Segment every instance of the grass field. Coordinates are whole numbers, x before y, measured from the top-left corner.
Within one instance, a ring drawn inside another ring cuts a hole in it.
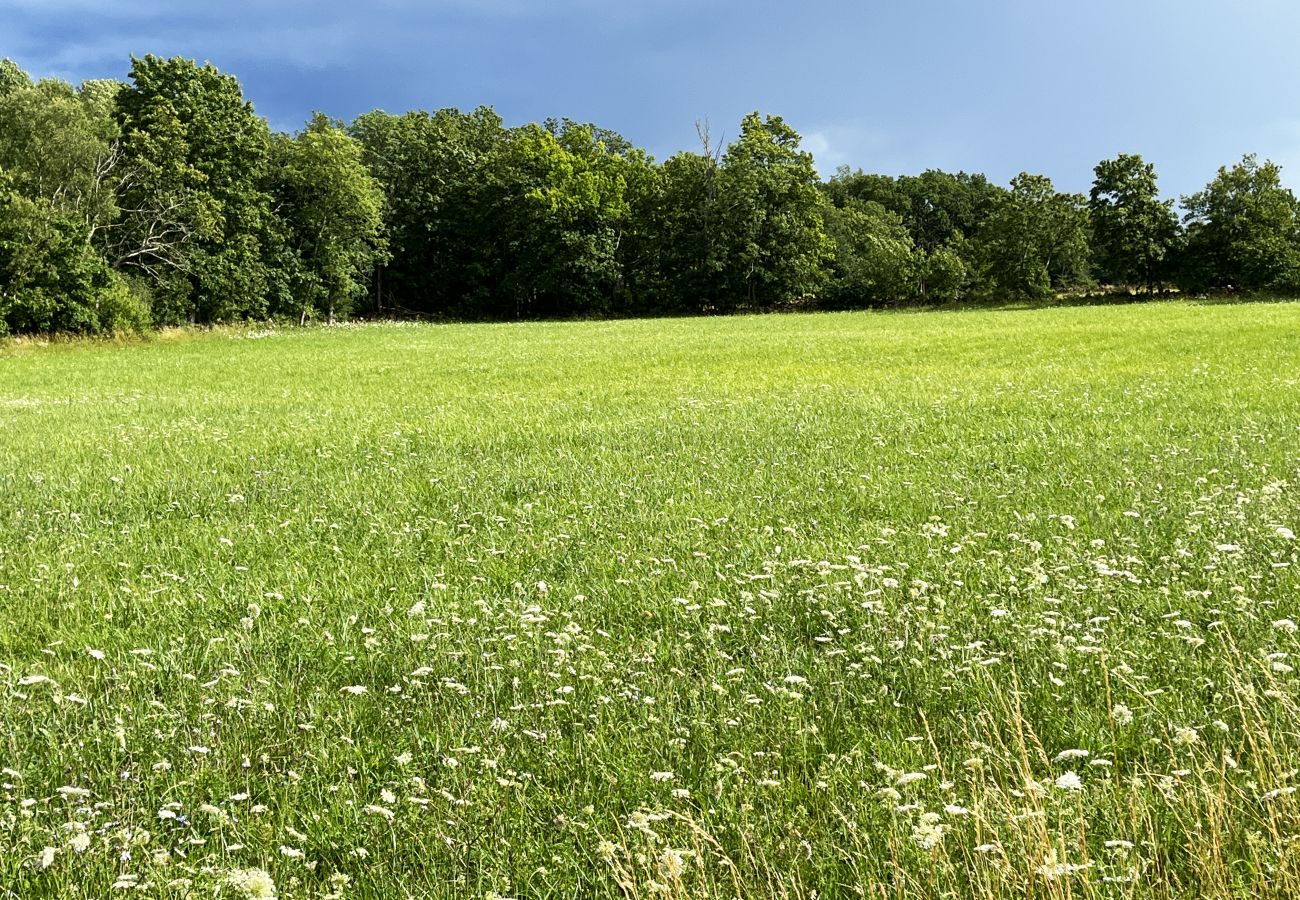
[[[1300,549],[1300,305],[1157,306],[479,326],[379,326],[175,336],[140,344],[0,348],[0,897],[456,898],[465,897],[1124,897],[1300,895]]]

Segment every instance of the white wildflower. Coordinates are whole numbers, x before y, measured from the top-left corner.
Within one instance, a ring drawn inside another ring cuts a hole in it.
[[[1060,763],[1068,760],[1085,758],[1089,756],[1089,751],[1080,749],[1068,749],[1060,752],[1054,757],[1053,762]]]
[[[395,819],[395,814],[392,810],[383,806],[371,804],[364,807],[363,812],[367,814],[379,816],[391,822]]]
[[[1077,773],[1073,771],[1068,771],[1061,774],[1055,781],[1055,785],[1058,789],[1070,791],[1081,791],[1084,787],[1081,779]]]
[[[661,854],[659,860],[662,871],[669,878],[675,881],[680,880],[685,870],[687,852],[667,847]]]
[[[1035,869],[1037,873],[1050,881],[1069,876],[1078,872],[1083,871],[1090,867],[1092,863],[1075,864],[1062,861],[1055,850],[1051,850],[1044,858],[1043,863]]]
[[[234,870],[226,874],[226,882],[231,886],[242,892],[246,900],[276,900],[276,889],[272,878],[265,870],[257,868],[250,869]]]
[[[939,813],[927,812],[921,815],[913,829],[913,838],[922,849],[929,850],[939,846],[942,842],[947,826],[941,823]]]

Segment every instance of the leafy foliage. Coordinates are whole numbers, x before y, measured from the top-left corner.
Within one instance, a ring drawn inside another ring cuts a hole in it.
[[[292,139],[278,136],[272,150],[272,179],[279,202],[278,213],[283,218],[297,263],[289,279],[301,320],[319,313],[332,322],[336,315],[345,316],[365,290],[367,280],[385,252],[382,221],[384,202],[382,187],[363,162],[360,145],[338,124],[318,113],[305,130]]]
[[[738,139],[726,150],[719,174],[723,202],[721,224],[726,243],[721,273],[727,297],[734,301],[742,298],[751,306],[771,304],[813,294],[821,284],[833,248],[825,233],[821,212],[824,201],[818,187],[819,182],[811,154],[799,150],[799,135],[778,116],[762,117],[756,112],[744,117]]]
[[[32,87],[31,77],[15,62],[8,58],[2,58],[0,62],[0,97],[4,97],[15,91]]]
[[[497,113],[482,107],[468,114],[445,108],[435,113],[411,112],[398,117],[378,110],[360,116],[348,129],[362,146],[363,158],[382,187],[386,197],[385,224],[391,255],[378,269],[371,306],[377,313],[408,312],[429,315],[466,315],[491,300],[499,267],[498,248],[492,215],[506,190],[503,157],[506,132]]]
[[[1270,161],[1260,162],[1251,154],[1230,168],[1221,167],[1215,179],[1202,191],[1182,199],[1187,212],[1187,250],[1181,280],[1191,289],[1231,287],[1248,290],[1268,289],[1280,290],[1300,288],[1300,206],[1291,191],[1280,184],[1280,168]]]
[[[0,332],[88,332],[138,330],[147,325],[147,312],[119,274],[112,270],[90,242],[90,230],[84,220],[56,212],[14,190],[7,175],[0,179]]]
[[[1089,201],[1093,257],[1097,277],[1110,284],[1140,284],[1151,291],[1167,276],[1168,264],[1179,239],[1177,215],[1172,211],[1173,201],[1159,199],[1154,166],[1136,155],[1123,154],[1097,164]]]
[[[243,97],[238,81],[209,65],[200,66],[186,59],[134,58],[130,84],[117,95],[117,113],[123,136],[124,161],[131,174],[122,193],[123,220],[116,246],[118,263],[143,270],[160,282],[163,293],[171,299],[171,308],[160,310],[160,320],[208,322],[266,314],[276,278],[267,257],[279,225],[272,212],[272,197],[267,189],[271,136],[269,128]]]
[[[984,221],[976,235],[974,252],[985,292],[1001,291],[1013,296],[1040,299],[1051,296],[1054,291],[1083,285],[1088,279],[1087,212],[1083,196],[1057,193],[1050,180],[1044,176],[1022,173],[1012,180],[1010,192],[998,199],[989,218]]]
[[[1043,176],[1024,172],[1003,189],[978,173],[931,171],[896,177],[843,169],[823,182],[795,130],[779,116],[747,114],[731,144],[714,143],[704,125],[700,149],[658,161],[609,128],[562,118],[509,128],[492,109],[365,113],[348,125],[318,113],[297,135],[275,134],[245,98],[236,77],[184,58],[134,57],[129,82],[33,80],[10,60],[0,61],[0,158],[8,247],[1,290],[9,330],[104,331],[122,327],[275,318],[333,321],[355,315],[495,319],[692,314],[810,305],[854,307],[1012,297],[1042,300],[1096,286],[1158,290],[1172,281],[1185,290],[1284,291],[1300,287],[1300,225],[1296,198],[1280,184],[1277,166],[1248,156],[1184,202],[1186,227],[1159,194],[1154,166],[1128,153],[1098,164],[1090,197],[1061,193]]]
[[[916,249],[909,233],[901,218],[874,201],[863,201],[851,198],[842,206],[829,206],[826,212],[827,232],[834,244],[835,254],[827,296],[836,305],[846,307],[886,305],[913,296],[926,257]]]
[[[628,226],[631,210],[627,196],[627,168],[645,163],[645,156],[622,149],[629,146],[616,136],[603,135],[590,126],[567,123],[555,130],[529,125],[511,132],[506,143],[504,181],[509,187],[496,207],[496,233],[503,242],[502,255],[507,260],[499,287],[503,301],[513,306],[513,318],[609,312],[619,280],[619,243]]]
[[[11,187],[48,210],[49,214],[83,221],[93,239],[99,236],[117,217],[116,192],[120,175],[117,126],[112,117],[113,97],[119,85],[111,82],[89,82],[79,90],[62,81],[50,80],[0,93],[0,167],[11,175]]]

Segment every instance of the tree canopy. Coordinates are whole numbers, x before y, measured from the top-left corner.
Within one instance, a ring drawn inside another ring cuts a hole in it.
[[[288,280],[302,321],[312,314],[323,315],[329,320],[349,312],[354,302],[366,293],[369,276],[386,251],[382,223],[385,200],[382,187],[363,162],[361,149],[339,124],[318,113],[301,133],[294,137],[276,136],[271,155],[273,194],[280,199],[277,210],[287,226],[293,268]]]
[[[1155,167],[1137,155],[1122,154],[1097,165],[1088,205],[1092,235],[1093,261],[1098,278],[1109,283],[1144,285],[1150,292],[1169,275],[1169,264],[1178,243],[1178,221],[1173,209],[1173,201],[1159,199]]]
[[[974,250],[983,289],[987,292],[1000,291],[1010,296],[1043,299],[1055,291],[1083,285],[1088,277],[1087,211],[1083,196],[1058,193],[1046,176],[1022,173],[1012,179],[1010,191],[997,199],[989,216],[981,225],[974,239]]]
[[[1089,196],[1060,192],[1044,174],[1022,173],[1003,188],[979,173],[930,171],[895,176],[842,168],[824,181],[795,129],[779,116],[750,113],[729,144],[715,143],[702,125],[700,147],[659,161],[608,127],[561,118],[509,127],[493,109],[364,113],[348,124],[316,113],[297,134],[276,133],[255,110],[235,76],[186,58],[133,57],[126,82],[34,80],[11,60],[0,61],[0,330],[96,332],[279,317],[301,321],[363,315],[496,319],[708,313],[818,305],[838,308],[1052,297],[1088,290],[1294,291],[1300,284],[1300,206],[1273,163],[1248,155],[1182,201],[1183,219],[1160,193],[1153,164],[1127,153],[1098,163]]]
[[[1254,155],[1246,155],[1239,164],[1220,168],[1216,177],[1203,190],[1183,199],[1186,212],[1188,252],[1184,264],[1183,281],[1196,288],[1223,288],[1289,290],[1300,286],[1300,206],[1292,192],[1281,185],[1279,166],[1268,161],[1260,163]]]

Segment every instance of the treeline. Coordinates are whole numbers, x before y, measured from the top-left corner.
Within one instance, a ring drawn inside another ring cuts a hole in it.
[[[1278,166],[1247,156],[1180,204],[1160,199],[1153,165],[1125,154],[1098,164],[1090,195],[1059,193],[1043,175],[1021,174],[1006,189],[979,175],[933,171],[897,178],[844,169],[823,182],[794,130],[777,116],[748,115],[726,147],[701,131],[701,148],[659,162],[612,131],[564,119],[510,128],[491,110],[363,114],[349,125],[318,114],[297,135],[275,134],[247,101],[236,78],[186,59],[133,58],[129,81],[34,82],[14,62],[0,61],[0,332],[110,332],[175,324],[275,318],[330,319],[360,314],[491,319],[721,312],[802,304],[844,308],[1005,298],[1044,299],[1066,291],[1300,291],[1300,202],[1280,183]]]

